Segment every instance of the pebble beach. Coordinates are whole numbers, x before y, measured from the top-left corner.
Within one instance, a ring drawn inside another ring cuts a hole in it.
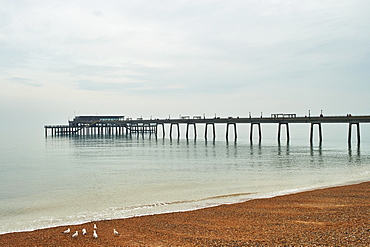
[[[107,220],[76,225],[55,227],[27,232],[17,232],[0,235],[0,246],[370,246],[370,182],[334,187],[264,199],[256,199],[241,203],[220,206],[185,212],[179,212],[145,216],[114,220]],[[99,238],[93,238],[94,224],[96,224],[96,231]],[[82,235],[83,227],[87,230],[87,235]],[[78,230],[78,236],[72,239],[72,235]],[[71,233],[62,233],[69,227]],[[118,235],[114,234],[113,229],[117,231]]]

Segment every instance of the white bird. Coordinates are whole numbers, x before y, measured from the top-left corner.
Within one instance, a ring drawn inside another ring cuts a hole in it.
[[[95,223],[94,225],[94,229],[97,229],[97,227]]]
[[[74,238],[78,236],[78,231],[76,231],[72,236],[72,238]]]
[[[83,229],[82,230],[82,234],[85,235],[87,234],[87,232],[85,228]]]
[[[94,229],[93,236],[96,240],[98,237],[98,236],[96,232],[96,229],[95,231]]]
[[[69,233],[70,233],[70,228],[66,229],[68,230],[63,231],[64,234]]]
[[[114,236],[115,235],[119,235],[118,231],[115,230],[117,229],[113,229]]]

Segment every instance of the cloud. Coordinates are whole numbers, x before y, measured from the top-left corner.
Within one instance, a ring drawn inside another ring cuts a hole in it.
[[[163,104],[172,104],[174,99],[187,100],[196,94],[199,106],[208,100],[210,105],[220,105],[219,97],[236,100],[229,104],[254,105],[257,98],[269,100],[278,107],[286,107],[290,101],[301,102],[293,107],[306,109],[319,90],[341,95],[350,88],[354,94],[362,94],[368,91],[370,40],[369,16],[367,12],[370,4],[363,0],[348,1],[344,0],[332,1],[311,0],[295,1],[239,0],[157,1],[142,0],[134,1],[121,1],[109,0],[103,3],[99,1],[35,1],[31,2],[4,0],[0,12],[0,82],[11,81],[23,86],[42,87],[45,94],[62,88],[67,92],[72,90],[77,98],[92,94],[118,95],[115,101],[128,96],[145,101],[160,98]],[[305,98],[298,95],[306,91]],[[326,102],[335,106],[336,102]]]
[[[90,12],[92,13],[92,14],[98,17],[104,16],[102,12],[99,10],[94,10]]]
[[[19,77],[13,77],[8,79],[10,80],[10,81],[18,83],[24,85],[34,87],[42,87],[43,85],[39,83],[35,83],[32,79],[23,78]]]

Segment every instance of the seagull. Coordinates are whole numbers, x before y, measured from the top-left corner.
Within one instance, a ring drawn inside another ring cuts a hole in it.
[[[86,235],[87,232],[85,228],[83,229],[82,230],[82,234],[85,235]]]
[[[74,238],[78,236],[78,231],[76,231],[72,236],[72,238]]]
[[[95,223],[94,225],[94,229],[97,229],[97,227]]]
[[[96,240],[98,237],[98,236],[96,232],[96,230],[94,230],[93,236]]]
[[[68,230],[63,231],[64,234],[69,233],[70,233],[70,228],[66,229]]]
[[[118,231],[115,230],[117,229],[113,229],[114,236],[115,235],[119,235]]]

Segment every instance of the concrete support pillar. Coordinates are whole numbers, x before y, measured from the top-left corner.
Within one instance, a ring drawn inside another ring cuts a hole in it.
[[[163,138],[165,138],[165,127],[163,123],[157,123],[155,129],[155,134],[157,138],[158,130],[158,125],[161,125],[162,127]]]
[[[235,138],[234,138],[236,141],[237,137],[237,132],[236,123],[227,123],[226,134],[226,140],[228,140],[229,132],[229,125],[233,125],[234,127],[234,132]]]
[[[195,140],[197,136],[196,125],[195,123],[187,123],[186,135],[186,139],[188,139],[189,130],[189,126],[192,125],[194,126],[194,138]]]
[[[310,141],[310,144],[313,145],[313,137],[314,125],[318,125],[319,129],[319,144],[321,147],[322,141],[322,132],[321,123],[311,123]]]
[[[281,126],[284,125],[286,126],[286,130],[287,140],[288,144],[290,140],[289,126],[288,123],[279,123],[278,128],[278,143],[280,143],[281,130]]]
[[[356,125],[357,127],[357,143],[359,146],[360,142],[360,127],[359,123],[351,123],[350,121],[349,125],[348,140],[348,144],[351,145],[352,133],[352,125]]]
[[[171,123],[170,126],[170,139],[172,139],[172,129],[173,125],[176,125],[177,127],[178,136],[177,134],[179,140],[180,137],[180,134],[179,123]]]
[[[216,136],[215,129],[215,124],[213,123],[206,123],[205,130],[205,138],[207,141],[207,137],[208,125],[211,125],[213,128],[213,139],[214,141]]]
[[[259,143],[261,143],[262,135],[261,127],[260,123],[251,123],[250,136],[250,142],[253,142],[253,126],[256,125],[257,125],[259,133]]]

